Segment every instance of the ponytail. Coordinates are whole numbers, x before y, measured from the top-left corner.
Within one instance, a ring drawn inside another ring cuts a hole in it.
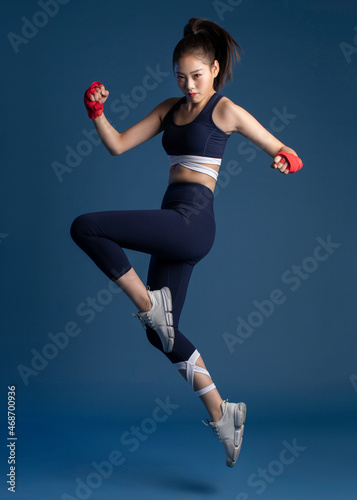
[[[173,55],[173,67],[180,57],[186,54],[191,54],[203,60],[203,62],[211,67],[216,59],[220,66],[220,70],[213,84],[215,90],[218,91],[226,84],[233,80],[233,65],[241,60],[239,53],[242,49],[229,33],[217,24],[206,19],[202,18],[191,18],[188,23],[184,28],[184,36],[176,46]]]

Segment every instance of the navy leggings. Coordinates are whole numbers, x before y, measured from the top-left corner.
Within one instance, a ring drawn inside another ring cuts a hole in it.
[[[179,320],[193,267],[208,253],[213,244],[215,236],[215,221],[213,207],[214,196],[211,190],[202,184],[187,182],[169,183],[162,201],[161,209],[153,210],[129,210],[97,212],[80,215],[73,221],[70,231],[73,240],[111,280],[116,280],[132,268],[123,248],[137,250],[151,255],[147,279],[147,284],[151,290],[158,290],[165,286],[169,287],[172,295],[175,338],[173,351],[165,354],[172,363],[187,361],[196,348],[178,329]],[[147,328],[146,333],[151,344],[163,352],[160,338],[154,330]]]

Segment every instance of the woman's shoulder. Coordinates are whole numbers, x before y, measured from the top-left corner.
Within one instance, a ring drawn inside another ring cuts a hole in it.
[[[213,112],[212,117],[217,126],[222,129],[226,133],[230,134],[234,132],[235,128],[237,112],[239,106],[226,96],[222,96],[216,106]]]
[[[216,108],[220,109],[223,111],[228,111],[233,109],[238,106],[232,101],[232,100],[227,97],[223,95],[218,93],[218,94],[220,97],[220,99],[218,103],[217,104]]]

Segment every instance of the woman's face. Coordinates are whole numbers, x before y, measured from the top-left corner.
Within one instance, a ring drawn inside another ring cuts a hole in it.
[[[196,103],[199,102],[213,92],[213,86],[214,78],[218,75],[219,69],[218,61],[215,61],[212,67],[202,62],[202,60],[192,55],[187,54],[181,57],[174,65],[175,76],[180,90],[186,95],[188,100]]]

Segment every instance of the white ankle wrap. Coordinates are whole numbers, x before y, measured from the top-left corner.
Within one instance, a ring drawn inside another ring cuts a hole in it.
[[[186,379],[189,384],[194,388],[194,372],[204,374],[210,376],[209,372],[205,369],[194,364],[201,354],[196,349],[187,361],[178,362],[174,364],[178,370],[186,370]],[[214,383],[213,383],[208,386],[202,389],[194,392],[199,396],[203,396],[202,395],[208,392],[216,387]]]

